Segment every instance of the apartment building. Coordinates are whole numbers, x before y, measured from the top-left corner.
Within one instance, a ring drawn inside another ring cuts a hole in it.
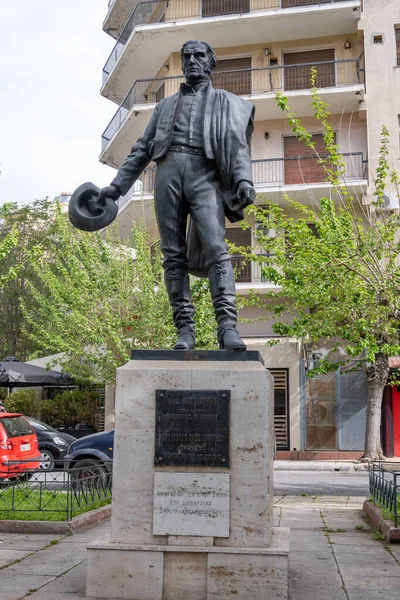
[[[310,66],[317,66],[317,85],[320,95],[330,106],[331,122],[346,165],[345,179],[355,195],[365,202],[371,197],[373,181],[371,175],[377,167],[381,126],[385,124],[391,132],[391,159],[397,168],[399,159],[400,79],[400,1],[396,0],[177,0],[162,1],[110,0],[102,29],[117,41],[104,66],[101,94],[116,103],[116,113],[102,134],[100,161],[116,168],[120,166],[132,145],[143,131],[157,103],[163,98],[177,91],[183,79],[180,61],[180,47],[189,39],[205,40],[214,47],[218,58],[213,84],[252,101],[256,107],[256,123],[251,145],[254,184],[260,198],[264,195],[283,206],[287,205],[286,194],[305,205],[334,193],[311,152],[295,138],[276,102],[276,93],[283,91],[289,99],[291,108],[313,134],[317,150],[323,150],[321,126],[313,116],[310,92]],[[362,380],[354,379],[315,380],[311,386],[304,383],[304,350],[296,340],[285,340],[271,349],[264,344],[273,337],[272,321],[241,323],[240,330],[250,349],[259,349],[275,380],[275,420],[278,449],[293,452],[310,450],[357,451],[363,447],[362,429],[365,417],[365,397]],[[119,200],[118,228],[122,237],[129,237],[133,221],[144,218],[152,238],[158,238],[152,207],[155,164],[149,166],[127,195]],[[237,293],[245,294],[252,288],[263,294],[275,288],[263,279],[256,264],[244,264],[240,257],[233,257],[238,268]],[[239,245],[252,246],[255,253],[262,252],[255,244],[254,232],[257,225],[253,222],[251,230],[245,231],[228,223],[227,237]],[[260,311],[246,308],[240,316],[247,318],[262,316]],[[388,209],[396,200],[394,190],[388,197]]]

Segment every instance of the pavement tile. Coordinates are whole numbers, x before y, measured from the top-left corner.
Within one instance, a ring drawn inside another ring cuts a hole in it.
[[[286,507],[282,508],[281,517],[281,527],[305,528],[303,527],[312,528],[318,528],[323,526],[319,508],[305,507],[300,510],[294,507]]]
[[[332,551],[328,543],[326,538],[322,533],[318,533],[314,531],[307,532],[298,530],[295,532],[291,532],[290,537],[290,557],[297,555],[311,557],[318,556],[325,557],[332,556]]]
[[[361,510],[347,509],[343,510],[339,510],[333,511],[331,509],[323,511],[325,524],[332,529],[342,528],[350,530],[356,530],[357,532],[356,525],[361,526],[362,525],[364,529],[370,529],[369,525],[366,523],[362,517],[363,514]]]
[[[9,565],[13,563],[17,560],[20,560],[29,555],[33,551],[29,550],[24,551],[20,550],[4,550],[0,549],[0,567],[5,567],[3,566]]]
[[[1,571],[0,584],[0,600],[18,600],[29,592],[29,590],[35,590],[40,588],[53,580],[55,577],[37,575],[33,574],[27,575],[20,575],[17,577],[12,573],[7,573],[8,569],[6,569]]]
[[[0,550],[8,549],[17,550],[39,550],[47,545],[55,539],[60,540],[64,536],[51,534],[52,535],[32,534],[21,534],[17,533],[13,534],[9,533],[0,533]]]
[[[11,573],[18,577],[21,575],[27,575],[31,574],[51,576],[60,576],[68,570],[74,567],[79,563],[80,559],[73,556],[69,557],[70,558],[65,557],[63,562],[58,562],[51,560],[43,562],[43,558],[32,561],[25,560],[7,569],[7,573]]]
[[[374,573],[373,570],[369,569],[369,573],[357,574],[353,577],[347,575],[343,578],[345,583],[346,589],[352,589],[363,590],[371,595],[372,591],[376,595],[382,591],[386,592],[385,600],[395,599],[399,597],[400,583],[400,576],[389,576],[385,573]],[[374,598],[372,594],[370,599]]]
[[[335,546],[346,545],[351,545],[355,547],[366,546],[372,545],[373,546],[379,545],[380,543],[373,539],[370,533],[354,531],[353,532],[339,533],[330,533],[329,536],[331,540]]]
[[[329,585],[325,585],[317,586],[304,584],[298,585],[298,583],[292,580],[291,585],[291,600],[349,600],[345,592],[341,587],[333,588]]]
[[[290,568],[291,580],[296,583],[297,587],[302,586],[309,587],[307,586],[326,587],[333,589],[340,588],[342,585],[342,581],[338,572],[333,570],[334,560],[330,564],[329,571],[326,567],[317,572],[316,572],[312,563],[310,563],[309,567],[290,563]]]
[[[49,583],[35,595],[29,596],[29,600],[36,600],[36,598],[42,600],[55,600],[59,598],[63,600],[72,600],[72,598],[85,598],[86,576],[86,562],[85,562],[78,565],[60,577]]]
[[[352,588],[346,588],[349,600],[395,600],[397,596],[393,594],[388,595],[388,591],[386,590],[373,588],[367,589],[369,588],[350,587]],[[293,598],[293,600],[298,600],[297,598]]]
[[[356,561],[358,556],[364,557],[364,562],[373,561],[379,557],[379,560],[395,560],[382,547],[382,552],[376,545],[362,544],[357,545],[341,544],[334,544],[332,547],[334,553],[338,560],[347,560],[354,558]]]

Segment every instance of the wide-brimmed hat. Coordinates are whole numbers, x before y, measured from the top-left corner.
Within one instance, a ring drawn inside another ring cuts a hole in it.
[[[70,199],[68,212],[71,223],[77,228],[84,231],[97,231],[109,225],[116,217],[118,213],[118,207],[115,201],[111,198],[104,198],[99,202],[98,197],[101,189],[89,181],[78,187],[74,192]]]

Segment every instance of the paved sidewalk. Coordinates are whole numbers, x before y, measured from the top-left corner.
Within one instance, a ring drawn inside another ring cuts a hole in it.
[[[368,471],[368,463],[352,460],[339,460],[341,461],[327,460],[274,460],[274,471],[317,471],[321,472],[338,471],[342,472],[361,471]],[[389,458],[381,461],[388,466],[400,470],[400,458]]]
[[[364,499],[345,496],[320,497],[298,496],[281,496],[275,498],[274,520],[276,526],[291,527],[291,549],[290,553],[292,600],[387,600],[398,597],[400,586],[400,544],[388,546],[374,538],[374,533],[364,519],[361,509]],[[81,600],[85,598],[86,544],[104,535],[110,526],[109,522],[87,532],[70,536],[59,536],[12,534],[0,534],[0,600]]]

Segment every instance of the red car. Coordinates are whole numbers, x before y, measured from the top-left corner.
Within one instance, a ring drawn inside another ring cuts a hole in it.
[[[28,471],[39,469],[41,454],[38,448],[38,441],[35,432],[27,420],[20,413],[14,413],[0,412],[0,480],[16,477]]]

